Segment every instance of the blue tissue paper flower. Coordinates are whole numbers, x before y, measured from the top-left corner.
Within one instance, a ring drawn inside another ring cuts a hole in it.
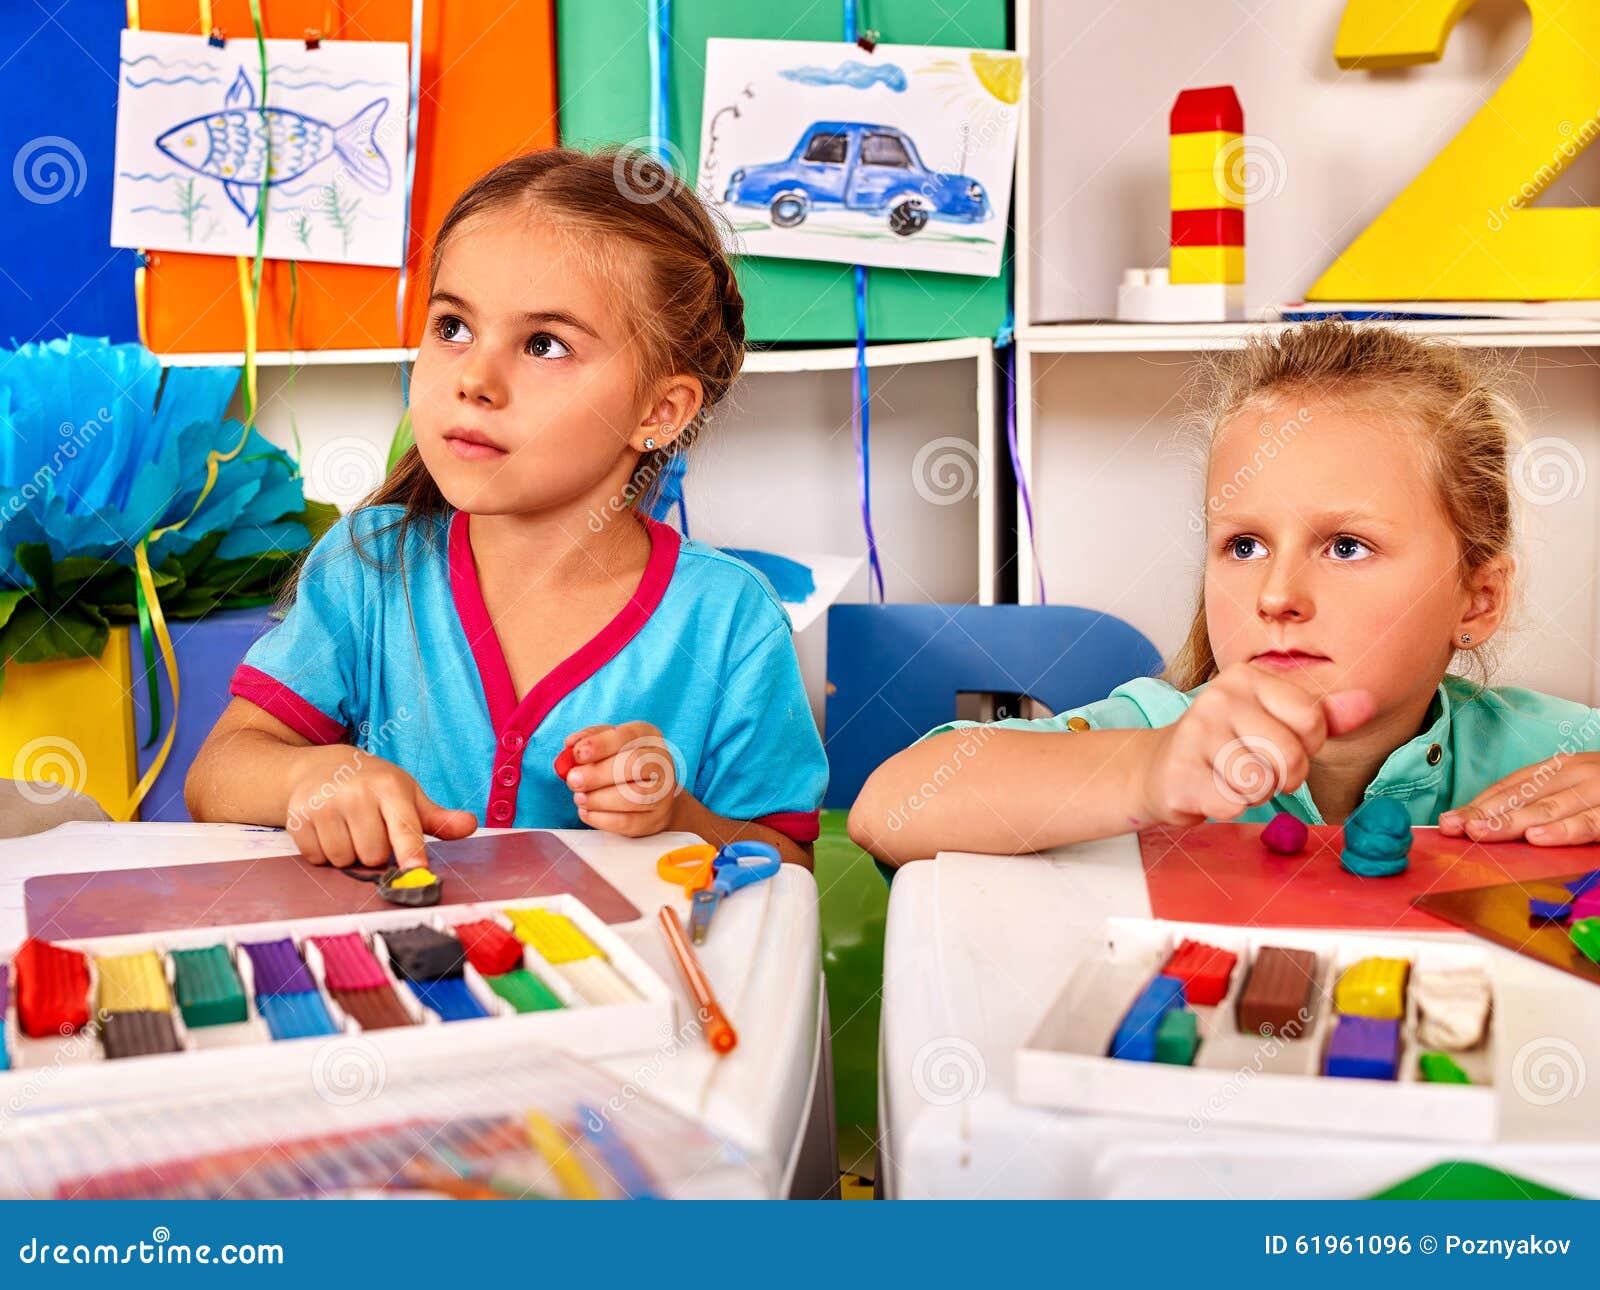
[[[0,352],[0,588],[30,585],[14,558],[22,543],[46,543],[55,560],[84,555],[133,565],[135,545],[153,531],[188,518],[204,487],[209,452],[228,453],[238,442],[244,426],[223,416],[240,376],[236,368],[162,368],[156,357],[140,345],[73,336]],[[151,563],[186,551],[211,532],[227,532],[216,555],[229,558],[302,550],[311,542],[305,525],[285,518],[304,510],[303,489],[293,459],[252,430],[243,450],[219,467],[216,483],[184,527],[151,545]]]

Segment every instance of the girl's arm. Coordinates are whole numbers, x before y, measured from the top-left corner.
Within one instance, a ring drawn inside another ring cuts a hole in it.
[[[428,799],[412,776],[389,761],[348,744],[316,745],[248,700],[234,698],[192,763],[185,785],[186,801],[194,820],[243,822],[285,827],[302,854],[314,863],[385,865],[393,856],[403,867],[426,863],[424,833],[443,838],[465,838],[477,828],[471,812],[445,809]]]
[[[950,731],[924,740],[887,761],[871,775],[850,811],[849,832],[853,841],[879,859],[894,866],[949,850],[999,854],[1024,854],[1127,832],[1148,824],[1143,803],[1145,781],[1162,732],[1150,730],[1043,732],[977,726]]]

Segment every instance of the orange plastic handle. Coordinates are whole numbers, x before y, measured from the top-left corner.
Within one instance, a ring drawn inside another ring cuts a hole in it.
[[[681,885],[688,896],[709,887],[712,877],[715,859],[719,852],[717,847],[706,844],[696,844],[675,849],[659,857],[657,864],[658,876],[666,881]]]

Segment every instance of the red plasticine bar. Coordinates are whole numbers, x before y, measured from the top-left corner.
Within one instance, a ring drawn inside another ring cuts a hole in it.
[[[524,967],[524,945],[501,924],[488,920],[480,920],[456,925],[451,929],[464,947],[467,959],[476,970],[485,977],[498,976]]]
[[[1177,977],[1184,983],[1186,1000],[1191,1005],[1216,1005],[1225,997],[1237,957],[1236,953],[1188,939],[1181,942],[1161,971],[1162,975]]]
[[[54,1037],[73,1033],[88,1023],[89,971],[87,957],[78,952],[29,937],[16,951],[12,963],[20,1026],[25,1034],[34,1038]]]
[[[322,955],[326,982],[329,990],[340,991],[375,989],[389,985],[387,976],[367,945],[364,937],[358,932],[310,938]]]

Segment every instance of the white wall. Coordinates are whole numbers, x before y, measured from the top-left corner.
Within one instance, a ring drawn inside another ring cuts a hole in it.
[[[864,554],[851,423],[852,370],[817,373],[746,373],[691,459],[686,486],[692,536],[715,544],[765,549],[784,554]],[[976,364],[970,360],[871,369],[874,516],[889,600],[969,602],[978,591],[977,484],[989,485],[987,469],[966,487],[960,472],[976,463]],[[262,368],[260,429],[271,441],[293,452],[297,424],[308,495],[348,508],[378,481],[402,406],[397,366],[308,366],[295,373],[292,391],[285,368]],[[796,637],[803,670],[819,726],[825,685],[825,625],[821,622]],[[845,601],[868,599],[864,571],[846,590]],[[944,437],[962,441],[923,455],[918,471],[918,451]]]

